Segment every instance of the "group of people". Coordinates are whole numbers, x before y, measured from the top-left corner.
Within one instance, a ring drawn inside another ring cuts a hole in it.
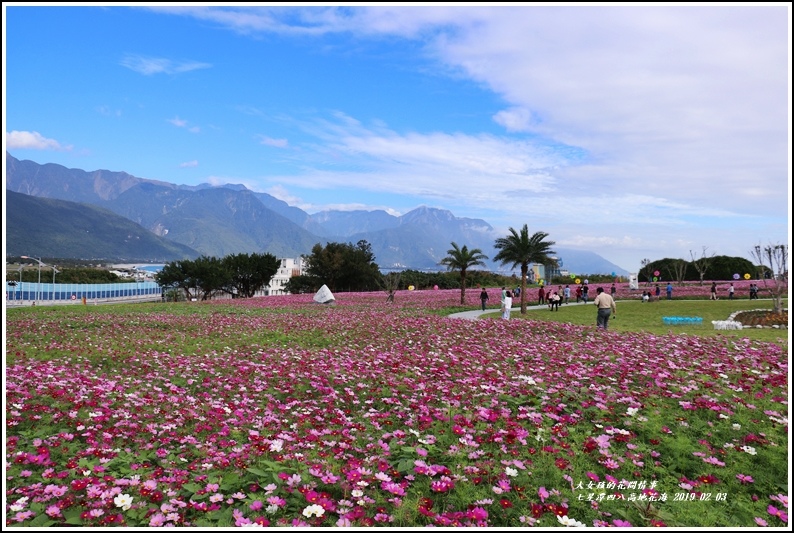
[[[607,330],[610,317],[616,317],[616,306],[614,296],[616,292],[614,283],[608,295],[600,286],[597,290],[597,295],[593,302],[597,307],[597,328]],[[501,307],[500,311],[503,319],[509,320],[513,302],[513,297],[521,294],[510,290],[502,286],[501,295]],[[552,292],[548,297],[548,304],[551,311],[558,310],[561,302],[567,303],[570,296],[570,289],[568,285],[563,289]],[[482,288],[480,296],[483,311],[485,311],[489,297],[486,289]],[[584,301],[586,304],[587,285],[584,285],[585,289],[583,289],[583,285],[577,286],[577,302],[579,301],[578,292],[582,292]],[[546,295],[542,286],[539,291],[539,293],[545,301]]]
[[[749,299],[758,299],[758,285],[754,283],[749,286]],[[712,282],[710,293],[710,300],[717,300],[717,286],[716,282]],[[733,283],[731,283],[727,289],[728,295],[728,300],[733,300],[735,293],[735,288]]]

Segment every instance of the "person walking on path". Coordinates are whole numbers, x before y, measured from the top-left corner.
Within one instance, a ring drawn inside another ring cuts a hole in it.
[[[711,288],[710,291],[710,300],[717,300],[717,287],[716,282],[712,282]]]
[[[489,298],[488,294],[485,288],[483,286],[483,288],[480,295],[482,310],[485,311],[486,309],[486,305]]]
[[[582,295],[583,301],[586,305],[588,299],[589,287],[586,283],[582,288]]]
[[[729,300],[733,300],[734,298],[734,294],[735,290],[734,285],[733,283],[730,283],[730,285],[728,289],[728,298]]]
[[[611,285],[610,292],[610,296],[614,299],[616,295],[616,286],[614,283]]]
[[[504,302],[503,319],[508,320],[510,319],[510,316],[512,304],[512,298],[509,292],[506,292]]]
[[[668,282],[666,289],[667,298],[668,300],[672,300],[672,297],[673,287],[671,283],[672,282]]]
[[[569,303],[571,292],[569,285],[566,285],[563,292],[564,298],[564,303],[567,304]]]
[[[581,285],[577,285],[576,290],[576,302],[579,303],[582,297],[583,292],[582,291],[582,287]]]
[[[538,305],[543,305],[545,302],[545,292],[543,287],[542,285],[539,289],[538,294]]]
[[[660,286],[657,284],[656,283],[655,290],[655,295],[658,300],[660,297]]]
[[[616,316],[616,305],[614,299],[603,291],[603,288],[598,287],[596,297],[593,301],[597,308],[597,328],[602,329],[606,331],[608,328],[608,323],[610,316]]]

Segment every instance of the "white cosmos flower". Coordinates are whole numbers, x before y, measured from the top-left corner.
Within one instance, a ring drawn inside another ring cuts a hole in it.
[[[567,516],[561,516],[557,515],[557,518],[560,523],[561,524],[568,527],[586,527],[584,523],[578,521]]]
[[[757,453],[754,447],[748,446],[742,446],[741,449],[745,452],[751,455],[756,455]]]
[[[506,467],[505,472],[506,475],[510,477],[516,477],[518,474],[518,470],[511,467]]]
[[[130,509],[133,499],[130,495],[126,494],[119,494],[113,500],[116,506],[121,508],[125,511]]]
[[[314,504],[305,508],[302,513],[305,517],[310,518],[313,516],[321,517],[325,511],[320,505]]]

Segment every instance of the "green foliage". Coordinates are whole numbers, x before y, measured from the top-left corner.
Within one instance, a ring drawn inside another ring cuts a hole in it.
[[[161,287],[172,290],[179,289],[183,291],[186,299],[200,294],[202,300],[211,299],[213,295],[222,292],[239,295],[246,298],[250,297],[267,285],[278,270],[281,261],[272,254],[236,254],[221,258],[202,256],[194,260],[185,260],[168,263],[154,277]]]
[[[278,271],[280,260],[272,254],[237,254],[224,257],[222,261],[225,268],[229,271],[231,278],[229,282],[229,287],[242,297],[249,298],[269,284],[271,279]]]
[[[646,263],[638,273],[638,281],[648,283],[654,282],[654,272],[659,272],[658,281],[677,281],[676,268],[679,263],[683,263],[685,270],[683,281],[700,281],[701,277],[698,270],[692,261],[688,261],[681,259],[666,258]],[[704,275],[705,279],[716,280],[726,280],[733,279],[734,274],[743,275],[748,272],[754,279],[759,276],[758,268],[746,258],[725,256],[716,256],[708,259]]]
[[[493,260],[501,262],[503,266],[510,264],[514,268],[520,265],[521,269],[521,314],[526,313],[526,281],[529,265],[533,263],[548,264],[553,263],[550,257],[554,252],[551,248],[556,242],[544,240],[549,236],[544,232],[537,232],[530,236],[528,230],[526,223],[518,233],[513,227],[509,228],[510,234],[506,237],[497,239],[494,246],[499,251]]]
[[[297,276],[291,276],[284,286],[285,291],[291,294],[298,294],[313,293],[319,290],[322,285],[319,279],[308,275],[299,275]]]
[[[440,265],[445,265],[449,271],[460,271],[461,306],[465,303],[466,274],[469,268],[475,266],[485,266],[484,260],[488,259],[479,248],[469,250],[465,244],[461,249],[455,242],[451,243],[452,248],[447,251],[447,256],[440,261]]]
[[[340,291],[370,291],[379,290],[381,276],[378,265],[374,261],[374,255],[368,242],[362,239],[357,244],[332,242],[324,246],[318,243],[313,247],[310,256],[304,256],[306,263],[306,274],[315,280],[318,287],[324,284],[333,292]]]
[[[104,268],[83,267],[67,268],[57,267],[58,271],[56,275],[56,283],[86,284],[97,283],[117,283],[127,281],[116,274]],[[28,266],[22,265],[22,269],[21,273],[23,282],[37,283],[39,280],[39,274],[38,265],[34,266]],[[41,269],[41,283],[53,282],[52,268],[48,266]],[[6,271],[6,281],[20,281],[20,271],[16,268],[12,270],[7,268]],[[45,262],[50,260],[41,259]]]

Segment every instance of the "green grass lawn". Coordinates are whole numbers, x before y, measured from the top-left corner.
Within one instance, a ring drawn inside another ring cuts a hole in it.
[[[617,300],[617,317],[610,318],[609,327],[610,331],[645,332],[657,335],[672,334],[684,334],[702,336],[724,336],[750,339],[768,342],[774,342],[786,348],[788,347],[789,329],[760,328],[752,328],[740,330],[715,330],[712,321],[717,320],[726,320],[733,312],[755,309],[772,309],[772,300],[723,300],[718,301],[704,300],[663,300],[645,303],[633,300]],[[597,310],[594,304],[582,305],[571,304],[560,306],[559,311],[528,309],[525,316],[514,310],[510,319],[525,319],[586,325],[595,327]],[[665,325],[662,319],[667,316],[703,317],[702,325]],[[499,312],[483,314],[483,318],[499,319]],[[788,309],[788,299],[783,299],[783,308]]]

